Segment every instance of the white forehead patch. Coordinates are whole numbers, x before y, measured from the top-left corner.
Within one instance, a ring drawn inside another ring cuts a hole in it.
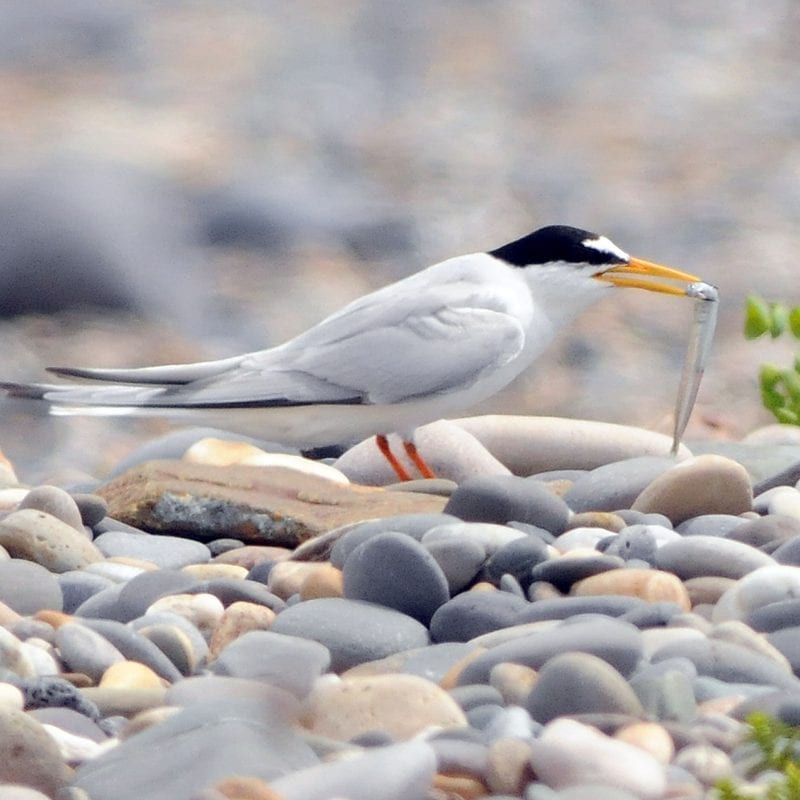
[[[622,261],[629,261],[629,255],[616,246],[612,241],[605,236],[602,235],[595,238],[584,239],[581,244],[585,247],[594,249],[602,253],[606,253],[620,259]]]

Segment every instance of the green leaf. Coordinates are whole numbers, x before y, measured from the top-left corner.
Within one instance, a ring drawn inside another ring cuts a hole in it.
[[[783,370],[777,365],[771,362],[767,362],[762,364],[759,370],[759,380],[762,388],[769,389],[774,389],[782,382],[783,376]]]
[[[783,370],[782,377],[782,383],[790,400],[794,403],[800,402],[800,375],[792,369]]]
[[[772,322],[769,304],[762,298],[756,295],[749,295],[746,300],[744,331],[744,335],[746,339],[755,339],[770,331],[772,327]]]
[[[771,409],[780,423],[785,424],[797,425],[800,418],[796,412],[784,407]]]
[[[796,306],[790,310],[788,319],[789,327],[794,337],[800,339],[800,306]]]
[[[789,312],[787,307],[781,303],[772,303],[770,310],[770,334],[773,339],[778,337],[787,329],[789,318]]]

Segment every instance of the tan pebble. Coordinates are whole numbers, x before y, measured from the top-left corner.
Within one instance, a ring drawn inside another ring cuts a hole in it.
[[[167,690],[161,687],[157,688],[92,687],[82,689],[82,694],[97,705],[102,716],[111,716],[120,715],[130,718],[144,710],[164,705],[164,700]]]
[[[180,570],[199,580],[212,580],[218,578],[232,578],[242,580],[246,578],[249,571],[245,568],[241,566],[231,564],[212,563],[196,564],[185,566]]]
[[[749,475],[744,467],[734,460],[714,454],[705,454],[684,460],[657,477],[643,490],[631,506],[634,511],[663,513],[675,524],[699,515],[720,513],[737,515],[752,509],[752,489]]]
[[[9,487],[16,487],[19,482],[12,464],[2,451],[0,451],[0,486]]]
[[[69,782],[72,772],[64,763],[55,740],[37,720],[21,711],[7,709],[0,717],[0,784],[19,784],[37,789],[53,799]]]
[[[602,528],[612,532],[619,532],[628,525],[621,516],[612,512],[592,511],[575,513],[569,520],[567,526],[566,530],[582,527]],[[594,551],[595,556],[598,551]]]
[[[326,464],[296,455],[281,453],[270,453],[246,442],[221,440],[211,437],[207,437],[198,441],[184,453],[183,460],[195,463],[222,466],[235,464],[270,467],[281,467],[300,472],[307,475],[314,475],[339,484],[349,484],[347,477],[340,471]]]
[[[24,707],[24,696],[19,688],[10,683],[0,682],[0,708],[5,709],[12,709],[22,711]]]
[[[466,666],[485,652],[485,648],[481,647],[475,647],[475,649],[459,660],[446,672],[439,682],[440,687],[448,690],[453,688],[457,685],[460,675]]]
[[[507,737],[502,737],[494,740],[488,750],[486,773],[488,788],[495,794],[517,796],[521,797],[524,793],[526,785],[535,778],[530,763],[531,749],[529,743],[523,740]]]
[[[266,545],[243,545],[215,556],[210,563],[234,564],[243,567],[249,571],[255,566],[265,561],[279,561],[286,560],[293,552],[288,548]]]
[[[92,687],[94,686],[94,681],[86,674],[78,672],[63,672],[58,676],[67,681],[77,688],[82,689]]]
[[[653,569],[621,568],[594,575],[576,582],[569,593],[575,596],[610,595],[622,595],[638,597],[649,602],[675,602],[683,611],[689,611],[691,606],[687,592],[680,579],[675,574]]]
[[[497,591],[497,587],[493,584],[487,581],[480,581],[471,586],[469,591],[477,592],[482,591]]]
[[[726,591],[736,584],[735,579],[718,576],[703,576],[699,577],[690,578],[684,581],[684,586],[687,590],[692,607],[702,604],[714,605]]]
[[[254,630],[269,630],[276,616],[275,612],[264,606],[244,601],[238,601],[231,604],[225,611],[211,637],[209,644],[209,661],[214,660],[225,647],[245,633]]]
[[[257,778],[245,777],[237,777],[227,779],[216,785],[213,789],[229,800],[281,800],[281,796],[275,792],[263,781]]]
[[[134,661],[124,661],[113,664],[106,669],[99,683],[100,688],[156,688],[163,687],[169,685],[151,669],[145,665]]]
[[[446,793],[447,797],[457,800],[474,800],[487,796],[489,788],[479,779],[470,773],[459,773],[448,772],[435,774],[433,781],[433,787]]]
[[[306,576],[318,569],[319,565],[312,562],[302,562],[285,561],[274,564],[269,573],[267,588],[274,594],[283,599],[287,599],[293,595],[299,594],[302,583]]]
[[[733,710],[748,698],[743,694],[730,694],[705,700],[697,705],[698,716],[715,715],[720,714],[728,717]]]
[[[344,741],[370,731],[380,730],[399,740],[409,739],[429,727],[465,727],[467,723],[463,711],[447,692],[431,681],[412,674],[396,674],[352,678],[319,680],[305,700],[300,722],[312,733]]]
[[[210,637],[218,624],[224,612],[224,607],[221,601],[215,596],[208,593],[188,594],[183,593],[166,596],[158,599],[148,607],[147,613],[154,613],[164,611],[175,613],[187,619],[197,627],[206,639]]]
[[[676,755],[674,761],[675,765],[687,770],[707,786],[711,786],[718,781],[731,775],[733,766],[730,757],[724,751],[711,745],[702,744],[684,746]]]
[[[47,609],[49,610],[40,610],[33,615],[33,618],[49,625],[54,629],[59,628],[63,624],[74,621],[74,618],[70,615],[63,612]]]
[[[507,705],[523,705],[524,701],[535,683],[538,676],[537,671],[525,665],[502,662],[491,668],[489,679],[489,684],[499,691]]]
[[[22,616],[0,600],[0,626],[5,627],[9,627],[21,620]]]
[[[341,570],[326,562],[315,565],[319,568],[309,572],[303,579],[300,585],[299,593],[302,600],[315,599],[329,597],[343,597],[343,579]]]
[[[120,734],[120,739],[127,739],[135,734],[166,720],[184,709],[179,706],[164,705],[146,709],[135,714],[123,729]]]
[[[535,581],[528,587],[528,596],[532,602],[558,598],[564,596],[553,584],[545,581]]]
[[[568,479],[555,479],[557,480],[546,481],[545,485],[551,492],[557,496],[562,497],[571,489],[574,484],[574,482]]]
[[[671,762],[675,752],[673,739],[665,728],[656,722],[636,722],[618,729],[613,738],[635,746],[649,753],[665,766]]]
[[[28,560],[40,564],[52,572],[59,573],[81,569],[93,563],[104,561],[104,557],[86,535],[59,519],[45,512],[33,508],[14,511],[0,521],[0,543],[12,557]]]

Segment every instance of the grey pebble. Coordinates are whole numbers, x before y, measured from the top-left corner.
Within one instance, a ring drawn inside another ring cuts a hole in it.
[[[429,645],[428,631],[423,625],[413,618],[394,610],[363,602],[339,598],[323,598],[303,602],[287,607],[276,618],[271,628],[273,632],[314,640],[326,646],[331,654],[331,671],[339,672],[361,663],[378,659],[409,649]]]
[[[334,566],[341,569],[351,551],[373,536],[391,531],[408,535],[420,541],[424,534],[430,530],[440,525],[460,522],[453,515],[421,513],[392,516],[363,523],[352,528],[339,538],[332,546],[329,559]]]
[[[141,663],[149,667],[157,674],[169,682],[180,680],[183,676],[175,666],[153,642],[136,632],[131,627],[114,620],[86,619],[80,623],[84,626],[98,633],[119,650],[127,660]]]
[[[676,528],[677,532],[684,536],[704,535],[709,536],[729,536],[729,538],[737,538],[730,534],[742,525],[747,524],[747,520],[739,516],[724,514],[710,514],[690,518],[680,523]],[[755,543],[742,539],[751,545]]]
[[[537,679],[524,705],[533,719],[544,724],[560,716],[591,713],[619,713],[643,718],[644,710],[638,698],[623,676],[604,660],[588,653],[578,652],[567,652],[551,658],[542,666]]]
[[[531,605],[527,600],[509,592],[494,591],[492,592],[465,592],[457,595],[441,606],[432,617],[430,624],[431,637],[437,642],[466,642],[480,635],[513,625],[521,611]]]
[[[193,640],[184,630],[173,624],[152,624],[143,626],[138,630],[142,638],[151,644],[169,662],[180,677],[194,675],[199,661],[204,660],[207,654],[207,648],[204,640],[198,644],[197,639]],[[202,638],[197,631],[197,637]]]
[[[566,529],[570,511],[566,503],[541,483],[512,475],[508,476],[490,476],[470,479],[462,483],[449,499],[444,511],[465,521],[486,522],[501,524],[514,520],[539,526],[557,535]]]
[[[488,684],[476,684],[457,686],[451,689],[449,693],[465,712],[479,705],[493,704],[499,706],[504,705],[504,700],[502,694],[495,688]]]
[[[449,599],[448,582],[440,566],[426,548],[410,536],[400,533],[388,532],[371,538],[363,543],[349,554],[343,566],[343,578],[344,596],[349,599],[371,602],[400,611],[427,625],[436,610]]]
[[[544,620],[563,620],[581,614],[601,614],[611,617],[618,617],[634,609],[645,605],[645,601],[633,597],[617,595],[608,595],[604,596],[590,596],[560,597],[538,601],[534,603],[528,603],[515,618],[513,624],[517,625]]]
[[[177,569],[192,564],[200,564],[208,562],[212,556],[206,544],[189,539],[164,535],[155,535],[147,533],[134,533],[118,530],[109,530],[99,535],[94,541],[95,546],[107,557],[127,557],[151,562],[161,569]]]
[[[216,675],[259,680],[287,691],[300,698],[305,697],[311,689],[315,680],[330,666],[331,656],[327,648],[317,642],[267,631],[249,631],[232,642],[222,650],[211,666],[211,671]]]
[[[78,508],[83,525],[93,529],[102,520],[106,517],[108,510],[108,506],[104,498],[96,494],[83,492],[72,492],[71,496]]]
[[[262,681],[209,674],[188,677],[169,687],[164,697],[164,702],[169,705],[188,707],[208,702],[235,700],[245,700],[279,702],[291,702],[286,692]]]
[[[639,699],[646,713],[650,718],[662,721],[672,721],[686,723],[693,721],[697,715],[697,704],[693,684],[697,672],[692,662],[686,661],[692,670],[674,668],[673,663],[679,659],[669,659],[664,662],[645,669],[630,677],[629,684]],[[657,670],[662,666],[669,667],[663,670]]]
[[[252,579],[241,580],[234,578],[216,578],[202,582],[188,591],[190,593],[202,592],[211,594],[218,598],[226,607],[235,602],[242,601],[262,605],[278,613],[285,606],[285,602],[267,589],[266,585]]]
[[[487,556],[484,547],[473,539],[460,542],[452,539],[430,541],[425,544],[426,549],[439,565],[446,579],[450,597],[464,590],[473,582],[483,566]]]
[[[278,778],[271,783],[271,787],[282,800],[328,800],[335,797],[345,797],[349,800],[420,800],[426,796],[433,781],[437,763],[435,751],[428,743],[421,741],[413,741],[365,751],[361,756],[327,763]]]
[[[799,535],[785,541],[772,551],[771,555],[776,563],[800,566],[800,535]]]
[[[21,615],[30,615],[44,609],[50,609],[58,611],[63,610],[63,594],[57,578],[44,567],[36,563],[21,559],[12,559],[0,562],[0,601]]]
[[[86,601],[97,593],[114,585],[109,578],[82,570],[72,570],[58,575],[57,580],[62,592],[63,600],[62,610],[66,613],[72,614]]]
[[[196,793],[232,775],[247,775],[271,781],[282,775],[317,763],[317,758],[291,726],[291,708],[283,700],[228,699],[203,703],[189,707],[128,739],[94,759],[83,763],[76,773],[74,785],[86,791],[93,800],[172,800],[192,797]]]
[[[760,567],[774,565],[775,561],[771,557],[749,545],[742,542],[716,536],[695,535],[684,537],[667,543],[658,549],[655,559],[655,564],[659,569],[672,572],[682,579],[709,576],[717,576],[738,579]]]
[[[443,737],[433,737],[428,740],[436,755],[438,772],[456,772],[467,773],[480,778],[485,775],[488,764],[488,746],[483,743],[441,736]]]
[[[62,625],[56,630],[56,643],[61,657],[67,668],[72,671],[87,674],[96,684],[100,680],[105,670],[113,664],[125,661],[123,654],[100,634],[79,623],[70,622]]]
[[[587,615],[578,619],[566,622],[542,632],[528,634],[497,645],[478,656],[465,666],[459,677],[458,685],[488,681],[492,667],[505,661],[524,665],[537,669],[541,668],[548,660],[561,653],[572,651],[589,652],[608,662],[624,676],[629,677],[642,655],[642,636],[640,631],[630,624],[613,619]]]
[[[612,511],[629,508],[644,488],[650,484],[654,478],[675,465],[673,459],[651,456],[642,456],[600,466],[575,481],[564,496],[564,500],[574,512],[591,511]]]
[[[683,640],[664,645],[654,653],[651,660],[655,662],[677,656],[687,658],[695,664],[699,675],[705,675],[732,683],[751,683],[795,690],[800,690],[800,681],[793,675],[772,659],[743,646],[725,641],[702,638]]]
[[[598,554],[594,556],[562,558],[553,558],[537,564],[532,568],[530,575],[531,580],[548,582],[561,592],[568,592],[574,583],[584,578],[624,566],[624,560],[618,556]]]
[[[29,715],[40,723],[53,725],[67,732],[99,743],[108,739],[108,735],[94,720],[99,712],[94,708],[95,716],[85,714],[71,708],[63,706],[48,706],[29,710]],[[85,700],[86,705],[94,706],[91,701]]]
[[[442,642],[404,651],[387,657],[379,662],[373,662],[373,666],[377,668],[382,665],[386,667],[387,671],[417,675],[439,684],[447,673],[460,661],[474,652],[474,647],[465,643],[455,642]]]
[[[484,578],[497,583],[504,574],[512,574],[526,591],[532,580],[531,571],[536,565],[546,561],[549,557],[547,545],[538,537],[530,535],[517,538],[503,545],[493,553],[484,566]]]
[[[770,515],[751,520],[746,520],[740,525],[734,528],[726,534],[726,538],[746,543],[757,548],[773,542],[783,543],[800,536],[800,521],[792,517],[779,514],[770,514]]]
[[[196,586],[199,582],[186,573],[175,570],[162,569],[154,571],[141,573],[130,580],[122,586],[119,596],[119,619],[126,622],[137,618],[144,614],[152,603],[164,596],[186,592]]]
[[[124,583],[118,583],[99,590],[87,598],[72,612],[75,616],[85,618],[96,618],[111,619],[125,622],[129,621],[129,614],[120,606],[119,599],[121,592],[125,585]]]
[[[743,620],[756,631],[769,633],[796,625],[800,617],[800,598],[792,598],[771,603],[755,608]]]
[[[800,674],[800,625],[796,625],[784,627],[779,630],[775,630],[767,635],[767,641],[784,655],[789,662],[795,675]]]
[[[60,520],[85,536],[84,525],[79,508],[71,495],[59,487],[47,485],[32,488],[19,504],[17,509],[33,509],[42,511]]]
[[[219,538],[206,543],[206,544],[213,557],[239,548],[244,546],[244,542],[238,539],[230,538]]]

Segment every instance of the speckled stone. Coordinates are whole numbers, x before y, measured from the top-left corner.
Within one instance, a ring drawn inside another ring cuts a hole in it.
[[[33,509],[44,512],[60,520],[85,536],[84,525],[80,511],[73,497],[61,488],[55,486],[43,485],[31,489],[20,503],[17,509]]]
[[[0,543],[12,556],[40,564],[51,572],[60,573],[75,569],[81,569],[92,563],[103,561],[103,555],[82,531],[77,531],[74,527],[51,515],[39,510],[29,508],[13,512],[0,521]]]
[[[255,630],[268,630],[277,616],[272,610],[256,604],[239,601],[232,604],[225,610],[211,637],[209,644],[209,657],[212,661],[226,647],[247,632]]]

